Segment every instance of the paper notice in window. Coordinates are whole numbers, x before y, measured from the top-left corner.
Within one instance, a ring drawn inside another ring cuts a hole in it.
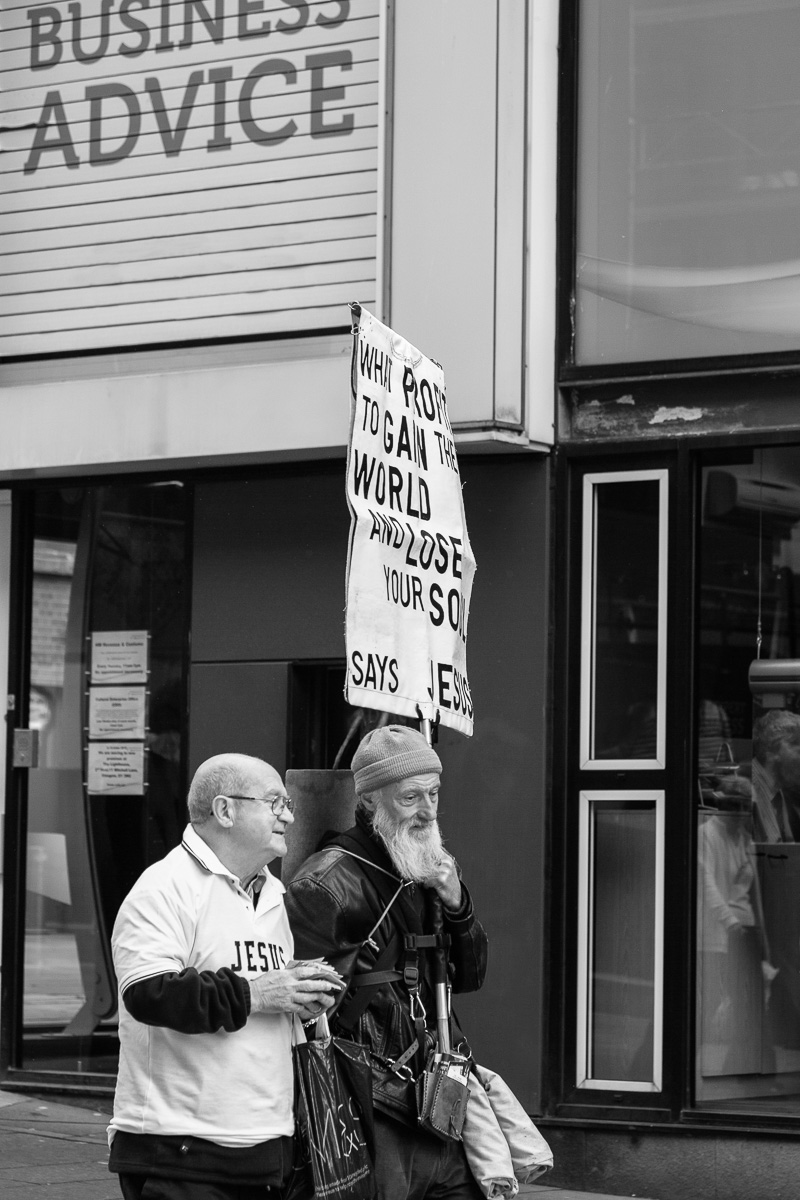
[[[89,690],[89,738],[111,740],[127,738],[143,740],[145,735],[145,687],[126,688],[122,687],[93,687]]]
[[[140,742],[93,742],[88,745],[87,788],[89,795],[140,796],[144,794],[144,744]]]
[[[91,637],[91,683],[121,684],[126,683],[146,683],[148,676],[148,632],[144,630],[128,631],[92,632]]]

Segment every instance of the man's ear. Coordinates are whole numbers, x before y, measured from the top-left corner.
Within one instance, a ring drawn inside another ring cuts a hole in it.
[[[212,802],[211,808],[212,814],[220,825],[225,828],[229,828],[234,824],[236,812],[235,803],[231,798],[223,795],[217,795]]]
[[[370,816],[374,813],[380,798],[380,791],[375,791],[370,793],[366,792],[359,795],[357,799],[358,805]]]

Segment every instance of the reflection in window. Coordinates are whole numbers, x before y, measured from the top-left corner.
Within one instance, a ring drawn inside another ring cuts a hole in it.
[[[610,769],[624,761],[640,767],[664,765],[664,704],[665,608],[663,596],[666,580],[666,474],[662,472],[633,472],[585,477],[582,666],[584,679],[581,742],[581,765]]]
[[[734,463],[706,467],[702,480],[702,525],[699,549],[700,592],[697,696],[698,832],[697,1007],[696,1095],[698,1103],[717,1107],[800,1112],[800,672],[770,669],[800,658],[800,449],[783,447],[743,454]],[[767,686],[749,685],[750,668],[759,651]]]
[[[16,1066],[111,1073],[116,1069],[116,985],[110,963],[109,934],[120,900],[144,868],[178,843],[185,820],[180,762],[186,634],[186,494],[181,484],[140,486],[40,489],[33,499],[29,722],[40,734],[39,766],[27,772],[27,834],[22,1059]],[[145,783],[139,795],[86,795],[86,754],[88,638],[92,631],[147,630],[150,650],[146,700],[147,726],[140,750],[145,762]]]
[[[661,1011],[663,912],[662,864],[663,860],[663,793],[587,792],[581,794],[578,1059],[578,1087],[656,1092],[661,1087]]]
[[[796,234],[800,204],[800,142],[795,134],[800,112],[800,78],[795,65],[800,38],[800,6],[780,0],[742,0],[736,4],[690,0],[580,0],[576,357],[578,363],[622,362],[787,350],[800,345],[800,263]]]

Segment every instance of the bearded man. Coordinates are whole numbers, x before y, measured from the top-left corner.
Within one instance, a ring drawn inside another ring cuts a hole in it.
[[[330,836],[324,847],[305,862],[289,885],[285,902],[299,958],[322,957],[351,983],[331,1022],[333,1033],[369,1045],[373,1068],[377,1193],[380,1200],[413,1200],[483,1196],[469,1171],[461,1142],[440,1140],[418,1128],[414,1081],[422,1070],[435,1031],[434,954],[438,944],[447,946],[449,979],[454,993],[479,989],[486,971],[487,939],[452,856],[443,847],[437,816],[442,763],[419,731],[392,724],[367,733],[351,761],[357,797],[356,825],[344,833]],[[433,936],[432,896],[441,898],[444,939]],[[456,1050],[464,1035],[453,1025],[453,1046]]]

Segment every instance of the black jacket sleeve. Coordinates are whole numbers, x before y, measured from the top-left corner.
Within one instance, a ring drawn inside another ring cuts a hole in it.
[[[347,902],[350,897],[342,889],[338,890],[311,877],[291,881],[285,897],[286,910],[294,937],[295,955],[297,959],[311,959],[323,956],[331,966],[346,977],[356,971],[364,971],[370,969],[373,956],[369,951],[358,953],[362,942],[371,927],[371,913],[360,904]]]
[[[165,1027],[183,1033],[211,1033],[219,1031],[233,1032],[245,1026],[250,1010],[250,990],[247,981],[229,968],[222,968],[215,972],[187,968],[179,973],[170,972],[137,982],[127,987],[122,996],[126,1010],[141,1024]]]
[[[443,909],[444,927],[451,939],[449,958],[453,991],[459,993],[478,990],[482,985],[486,975],[488,952],[488,940],[485,930],[475,916],[471,898],[462,880],[462,904],[457,912],[450,913],[447,909]]]

